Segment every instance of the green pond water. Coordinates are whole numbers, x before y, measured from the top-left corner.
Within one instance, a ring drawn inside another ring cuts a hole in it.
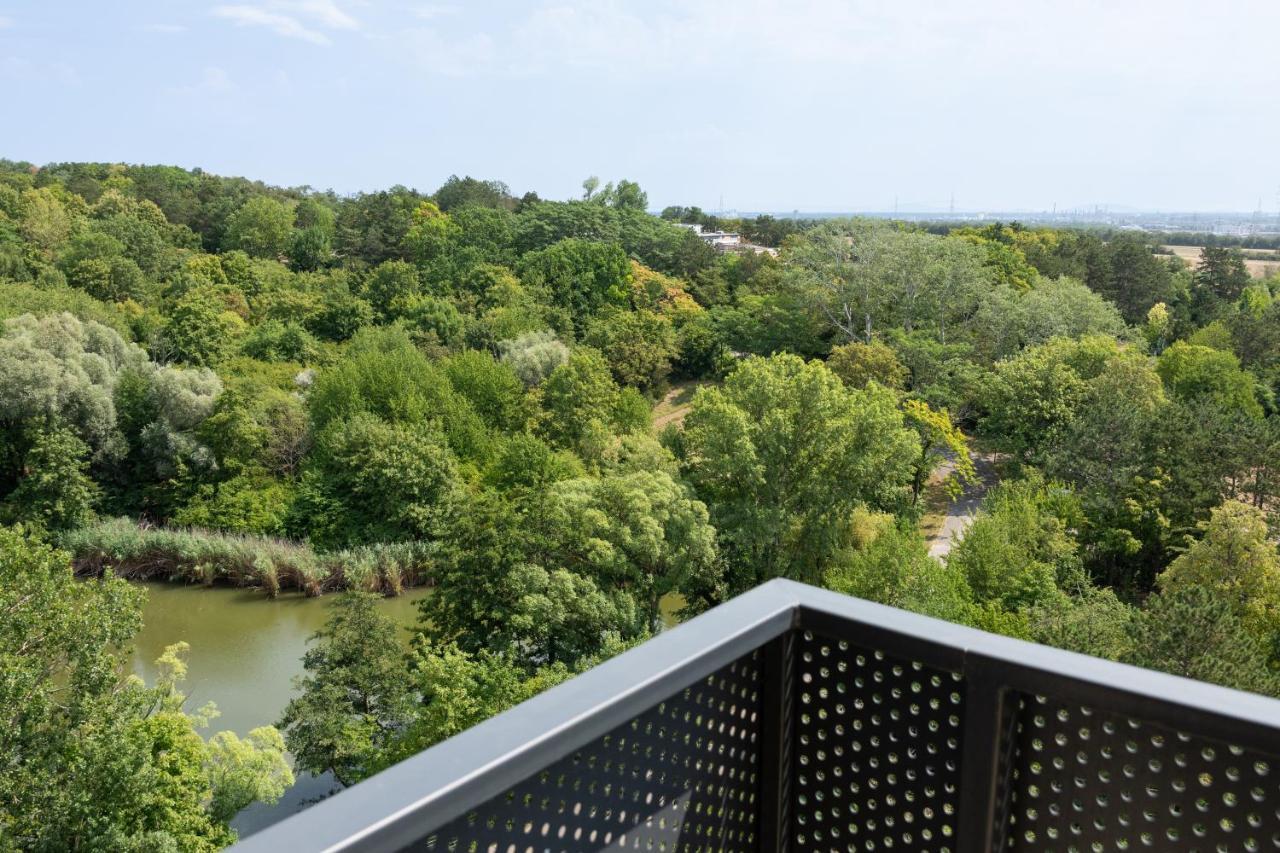
[[[148,582],[148,599],[143,611],[144,627],[135,639],[132,670],[152,684],[156,675],[155,661],[168,645],[181,641],[189,643],[187,679],[184,684],[188,709],[195,709],[212,700],[221,712],[206,731],[232,730],[241,735],[258,726],[275,724],[294,692],[293,678],[302,673],[302,659],[310,637],[324,625],[333,596],[309,598],[299,594],[284,594],[273,600],[256,590]],[[334,789],[332,780],[300,773],[297,783],[276,806],[254,805],[242,812],[233,823],[242,836],[288,816]],[[418,615],[418,602],[431,593],[427,588],[417,588],[379,603],[385,613],[406,629],[403,634],[406,644]]]
[[[191,646],[187,654],[188,674],[184,686],[189,710],[213,700],[220,711],[206,734],[229,729],[242,736],[254,727],[275,724],[294,692],[293,679],[302,673],[302,658],[311,636],[324,625],[334,595],[311,598],[292,592],[272,600],[257,590],[148,582],[148,599],[143,611],[144,627],[135,639],[132,670],[151,684],[155,681],[155,661],[168,645],[184,640]],[[297,783],[275,806],[253,805],[238,816],[232,824],[243,836],[286,817],[334,790],[333,780],[299,773]],[[384,612],[403,627],[406,646],[418,617],[418,602],[432,594],[430,588],[417,588],[379,603]],[[663,598],[663,622],[668,625],[675,623],[671,613],[683,603],[676,595]]]

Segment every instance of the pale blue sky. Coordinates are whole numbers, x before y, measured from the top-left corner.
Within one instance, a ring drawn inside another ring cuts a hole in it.
[[[999,2],[721,1],[384,2],[380,0],[95,0],[91,2],[0,0],[0,156],[16,159],[162,162],[346,192],[402,183],[430,191],[452,172],[506,180],[515,191],[567,198],[587,175],[638,180],[655,206],[684,203],[752,210],[848,210],[945,208],[953,191],[959,210],[1039,208],[1110,204],[1152,209],[1253,210],[1275,212],[1280,184],[1280,1],[1006,0]]]

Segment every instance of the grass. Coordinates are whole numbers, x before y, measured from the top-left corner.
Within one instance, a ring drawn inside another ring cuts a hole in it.
[[[313,596],[337,589],[360,589],[393,595],[405,588],[431,582],[434,551],[429,544],[412,542],[379,544],[321,553],[304,544],[276,538],[184,528],[151,527],[118,517],[65,533],[58,544],[70,553],[77,573],[96,576],[109,569],[118,576],[136,580],[153,579],[262,588],[270,597],[289,587]]]
[[[692,399],[697,389],[713,383],[706,380],[689,380],[681,382],[674,383],[662,400],[657,403],[652,412],[654,430],[660,431],[670,424],[680,425],[691,408]]]

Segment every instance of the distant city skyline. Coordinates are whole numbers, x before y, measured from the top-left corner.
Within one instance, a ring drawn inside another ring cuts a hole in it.
[[[737,3],[585,0],[456,4],[362,0],[141,0],[125,4],[0,2],[0,72],[8,114],[0,140],[0,157],[36,162],[87,160],[161,163],[348,193],[405,184],[430,192],[452,173],[500,180],[554,199],[573,196],[585,176],[639,181],[656,209],[669,204],[775,211],[892,211],[971,211],[1121,210],[1277,213],[1280,200],[1280,117],[1272,107],[1280,88],[1280,64],[1274,60],[1280,4],[1225,0],[1213,8],[1179,0],[1055,4],[998,0],[961,4],[743,0]]]

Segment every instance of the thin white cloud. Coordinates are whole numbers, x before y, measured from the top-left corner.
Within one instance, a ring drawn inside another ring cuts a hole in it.
[[[333,0],[292,0],[292,2],[281,2],[277,4],[283,9],[291,10],[304,17],[310,18],[315,24],[331,29],[348,30],[354,30],[359,28],[359,22],[353,17],[339,8]]]
[[[246,5],[225,5],[216,7],[211,11],[214,16],[230,21],[240,27],[262,27],[270,30],[283,37],[303,40],[319,45],[327,45],[331,43],[329,38],[322,33],[304,26],[297,18],[258,7]]]
[[[0,16],[0,29],[4,29],[12,27],[14,23],[13,19],[6,16]]]
[[[425,4],[414,7],[411,11],[417,17],[423,20],[433,20],[453,16],[459,14],[460,8],[454,5],[438,4]]]
[[[263,5],[241,4],[219,5],[212,10],[213,15],[227,20],[240,27],[259,27],[267,29],[282,37],[297,39],[320,45],[328,45],[332,40],[321,30],[355,30],[360,28],[360,22],[344,11],[332,0],[269,0]]]

